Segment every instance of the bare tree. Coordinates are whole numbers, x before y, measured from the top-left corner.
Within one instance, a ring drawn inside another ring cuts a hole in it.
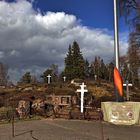
[[[139,23],[140,23],[140,0],[118,0],[119,2],[119,9],[120,15],[125,17],[126,21],[129,25],[133,25],[134,29],[135,29],[136,24]]]
[[[131,78],[133,83],[135,83],[135,85],[139,86],[140,82],[140,76],[139,78],[140,72],[140,0],[119,0],[120,7],[120,11],[121,15],[125,17],[127,22],[130,26],[132,30],[131,31],[129,34],[129,46],[127,54],[128,60],[127,59],[129,66],[129,71],[131,71],[132,78]]]

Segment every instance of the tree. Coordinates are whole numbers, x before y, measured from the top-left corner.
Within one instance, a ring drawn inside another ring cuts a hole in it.
[[[89,60],[85,60],[85,77],[88,78],[90,77],[90,65],[88,61]]]
[[[65,66],[64,73],[67,78],[68,79],[70,80],[74,78],[81,78],[81,79],[85,78],[85,61],[82,54],[80,50],[80,48],[77,42],[75,40],[72,45],[72,47],[70,44],[67,55],[65,59]]]
[[[126,55],[122,56],[120,58],[120,71],[122,78],[123,82],[126,82],[127,79],[129,82],[131,81],[128,69],[128,59]]]
[[[54,64],[53,63],[50,67],[51,71],[52,69],[51,75],[54,82],[56,82],[58,79],[58,65]]]
[[[132,81],[135,85],[139,85],[140,83],[139,84],[140,80],[139,78],[140,62],[140,32],[138,33],[134,32],[136,33],[131,32],[133,33],[130,33],[129,38],[129,46],[127,56],[128,54],[128,62],[130,66],[129,69],[130,67],[129,71],[130,70],[132,74]]]
[[[113,76],[114,64],[115,63],[111,62],[108,64],[107,70],[108,68],[108,78],[109,82],[112,82],[113,80]]]
[[[97,78],[100,78],[101,77],[101,73],[100,69],[101,65],[101,61],[99,56],[95,56],[95,58],[91,65],[92,69],[93,74],[92,72],[92,74],[94,78],[96,74]]]
[[[105,64],[103,60],[104,59],[101,59],[100,72],[100,78],[106,80],[108,79],[108,72]]]
[[[133,23],[129,25],[133,25],[133,29],[129,35],[129,46],[127,54],[128,58],[129,70],[131,73],[132,77],[132,81],[135,85],[139,85],[140,84],[140,80],[139,76],[140,72],[139,73],[140,69],[140,1],[138,0],[120,0],[120,10],[121,15],[125,16],[128,22],[129,23]]]
[[[1,62],[0,63],[0,85],[4,86],[7,85],[8,79],[9,78],[8,73],[8,66],[4,64]]]
[[[20,81],[21,81],[21,83],[27,84],[31,83],[32,80],[30,72],[26,72],[22,77]]]
[[[72,58],[73,60],[72,55],[72,49],[70,44],[69,46],[67,55],[65,59],[65,69],[63,73],[63,77],[64,75],[67,76],[67,79],[71,80],[72,78],[73,62]]]
[[[51,75],[51,81],[56,82],[58,79],[58,66],[54,64],[53,64],[47,69],[46,69],[40,77],[43,79],[44,83],[47,83],[48,81],[48,80],[47,76],[50,75]]]
[[[138,0],[119,0],[119,9],[120,15],[125,17],[126,21],[126,22],[130,24],[131,22],[135,27],[135,23],[137,23],[140,19],[140,1]]]
[[[34,75],[32,75],[31,79],[31,83],[34,85],[38,83],[37,77]]]
[[[50,69],[46,69],[41,76],[42,80],[43,78],[44,83],[47,83],[48,81],[47,75],[48,77],[48,75],[52,75],[52,69],[48,68]]]

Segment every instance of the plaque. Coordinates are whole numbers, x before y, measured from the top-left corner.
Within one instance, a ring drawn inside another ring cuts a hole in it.
[[[105,121],[115,124],[120,125],[127,125],[140,124],[140,102],[102,102],[102,108],[104,120]]]
[[[111,109],[110,122],[123,124],[126,123],[132,123],[134,120],[134,112],[133,105],[127,104],[113,104]]]

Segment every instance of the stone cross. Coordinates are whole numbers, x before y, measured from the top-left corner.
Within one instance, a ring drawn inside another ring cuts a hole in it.
[[[84,104],[84,93],[89,91],[87,89],[83,89],[87,86],[86,85],[85,86],[83,82],[81,86],[80,84],[81,89],[76,89],[78,90],[76,91],[81,93],[81,113],[83,113],[83,109],[84,107],[83,108]]]
[[[63,77],[65,83],[66,80],[66,76]]]
[[[126,80],[126,84],[123,84],[123,86],[126,86],[126,91],[127,97],[127,101],[129,101],[129,86],[132,86],[132,84],[127,81],[129,80]]]
[[[50,80],[51,76],[50,73],[47,77],[48,79],[48,84],[50,84]]]

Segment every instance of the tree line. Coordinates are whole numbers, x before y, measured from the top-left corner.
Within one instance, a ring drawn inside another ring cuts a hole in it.
[[[67,81],[69,81],[73,79],[80,79],[99,80],[105,80],[111,82],[113,82],[113,76],[114,62],[112,61],[109,63],[104,63],[104,60],[99,56],[95,56],[93,61],[91,62],[90,62],[86,59],[84,59],[82,52],[81,52],[79,44],[75,41],[73,43],[69,45],[68,50],[68,51],[64,60],[64,69],[60,74],[58,71],[58,65],[53,64],[43,72],[40,76],[40,79],[41,77],[43,83],[47,83],[48,79],[47,77],[50,73],[52,82],[57,82],[62,81],[64,76],[66,76]],[[129,50],[132,47],[130,46],[126,55],[122,57],[120,57],[120,70],[122,77],[124,83],[126,80],[130,80],[128,81],[134,83],[137,85],[139,85],[140,78],[138,76],[138,68],[140,68],[139,64],[135,66],[136,62],[134,64],[132,70],[130,60],[133,60],[133,56]],[[18,83],[27,84],[34,83],[38,83],[38,81],[37,77],[33,75],[29,72],[25,72],[20,79]],[[8,80],[8,67],[2,63],[0,63],[0,85],[6,85],[6,84]]]
[[[113,66],[114,66],[113,62],[108,63],[110,64],[105,64],[103,58],[102,60],[99,56],[95,56],[94,60],[90,63],[89,62],[89,61],[84,59],[82,52],[80,50],[79,44],[75,41],[71,44],[73,45],[69,45],[68,51],[66,56],[64,60],[64,69],[59,75],[58,70],[58,66],[54,64],[53,64],[43,72],[40,76],[44,83],[47,83],[48,79],[47,77],[50,73],[51,77],[51,79],[53,82],[62,81],[64,76],[66,77],[67,81],[69,81],[73,79],[91,79],[95,80],[95,78],[97,79],[101,79],[109,81],[113,81]],[[21,83],[33,83],[38,80],[33,75],[32,77],[30,72],[27,72],[21,77],[20,82]]]

